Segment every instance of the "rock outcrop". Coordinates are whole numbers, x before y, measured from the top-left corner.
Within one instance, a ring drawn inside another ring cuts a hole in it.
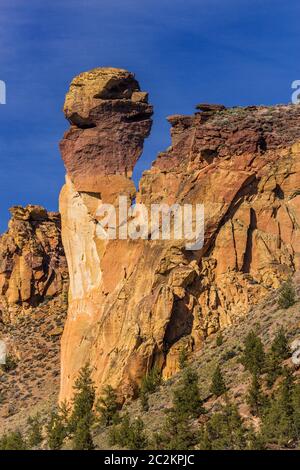
[[[107,383],[117,387],[124,397],[134,396],[143,375],[156,364],[167,378],[177,370],[179,350],[184,347],[191,352],[201,347],[204,338],[235,322],[272,289],[278,288],[282,280],[300,268],[300,106],[255,107],[226,109],[220,105],[199,104],[195,116],[170,116],[172,146],[158,157],[151,169],[144,173],[136,195],[130,177],[133,166],[142,151],[142,144],[150,129],[152,108],[147,104],[147,95],[141,92],[132,74],[117,69],[97,69],[81,75],[73,81],[65,105],[65,113],[71,124],[71,129],[65,134],[61,147],[67,171],[66,184],[61,193],[62,234],[70,275],[69,308],[67,321],[62,341],[62,366],[61,399],[70,399],[74,380],[80,367],[87,362],[91,364],[98,391]],[[183,240],[153,240],[150,233],[146,239],[130,240],[102,240],[97,235],[97,211],[104,202],[115,202],[120,193],[148,206],[153,203],[205,204],[205,236],[203,249],[195,251],[187,250]]]
[[[133,75],[125,70],[110,68],[100,68],[80,75],[73,80],[66,98],[64,109],[65,115],[72,127],[66,133],[60,145],[63,158],[68,174],[76,187],[77,191],[99,193],[104,200],[114,202],[115,195],[119,194],[120,190],[131,195],[135,193],[135,187],[130,178],[135,165],[142,152],[144,139],[149,135],[152,123],[151,118],[153,111],[147,102],[147,93],[141,92],[138,84]]]
[[[12,321],[18,316],[36,306],[42,302],[61,293],[68,280],[67,265],[61,239],[60,214],[52,212],[47,212],[43,207],[30,205],[24,208],[20,206],[13,207],[10,211],[12,215],[7,232],[0,237],[0,319],[4,322]]]

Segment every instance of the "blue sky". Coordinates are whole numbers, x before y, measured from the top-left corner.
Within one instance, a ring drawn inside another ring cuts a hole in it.
[[[157,153],[169,145],[169,126],[165,119],[168,114],[193,113],[195,104],[204,101],[235,105],[288,103],[291,99],[291,82],[300,78],[299,46],[300,42],[300,4],[298,0],[128,0],[29,0],[0,0],[0,79],[7,83],[7,105],[0,105],[0,232],[6,230],[9,206],[20,204],[41,204],[51,210],[56,210],[59,192],[64,180],[64,168],[59,154],[58,143],[67,125],[61,110],[70,79],[80,72],[98,66],[112,66],[126,68],[135,73],[143,89],[148,91],[155,110],[153,130],[135,172],[135,180],[149,166]]]

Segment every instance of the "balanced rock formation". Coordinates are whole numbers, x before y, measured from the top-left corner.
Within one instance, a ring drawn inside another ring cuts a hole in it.
[[[125,70],[109,68],[99,68],[80,75],[73,80],[66,98],[64,109],[65,115],[72,127],[66,133],[61,143],[61,151],[68,175],[72,180],[78,191],[98,193],[104,200],[114,202],[115,195],[119,194],[120,189],[131,195],[135,193],[135,187],[130,178],[133,169],[142,151],[144,139],[149,135],[152,123],[151,118],[153,111],[147,102],[147,93],[141,92],[138,84],[133,75]]]
[[[61,293],[68,278],[67,266],[61,239],[60,217],[58,213],[48,212],[42,207],[30,205],[24,208],[20,206],[13,207],[10,211],[12,215],[7,232],[0,237],[0,319],[5,322],[12,320],[17,316],[29,309],[36,306],[48,298],[53,297]]]
[[[150,133],[152,109],[131,73],[117,69],[98,69],[82,74],[73,81],[66,99],[65,113],[72,127],[65,135],[61,147],[67,171],[66,184],[61,193],[62,234],[70,275],[69,310],[62,341],[62,377],[60,398],[69,400],[72,394],[72,386],[79,369],[88,361],[92,367],[94,379],[100,394],[102,385],[110,383],[126,398],[134,395],[144,374],[156,364],[167,378],[178,370],[178,356],[182,347],[191,352],[201,347],[206,337],[235,322],[272,289],[277,288],[283,280],[300,268],[300,106],[255,107],[226,109],[221,105],[199,104],[195,116],[170,116],[172,145],[166,152],[160,154],[150,169],[143,174],[137,194],[129,175],[142,150],[143,139]],[[205,235],[203,248],[192,251],[187,249],[184,240],[153,240],[150,235],[136,240],[124,239],[106,240],[98,237],[98,210],[105,202],[116,202],[119,194],[126,195],[147,207],[154,203],[205,204]]]

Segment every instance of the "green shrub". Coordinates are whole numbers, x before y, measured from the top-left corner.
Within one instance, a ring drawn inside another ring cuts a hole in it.
[[[42,441],[43,439],[41,418],[39,414],[34,415],[36,416],[30,417],[29,417],[27,422],[28,426],[27,436],[28,442],[28,444],[30,448],[38,446]]]
[[[233,350],[229,350],[225,352],[222,356],[222,358],[221,358],[223,362],[227,362],[229,360],[233,358],[237,355],[236,351],[232,349]]]
[[[20,431],[18,429],[17,431],[11,432],[3,435],[0,439],[0,450],[27,450],[27,444]]]
[[[221,332],[220,332],[217,337],[216,340],[216,346],[219,347],[223,344],[223,336]]]

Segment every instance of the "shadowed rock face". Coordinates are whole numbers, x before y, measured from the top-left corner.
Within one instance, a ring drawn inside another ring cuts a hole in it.
[[[62,341],[62,370],[61,399],[70,398],[74,379],[80,367],[89,361],[100,393],[102,385],[109,383],[127,397],[134,395],[142,376],[155,364],[162,369],[164,377],[170,377],[178,368],[178,355],[182,346],[190,352],[201,347],[204,338],[233,323],[287,276],[300,268],[300,106],[256,107],[227,109],[219,105],[200,104],[194,116],[172,116],[169,120],[171,124],[172,146],[158,157],[152,168],[144,173],[135,200],[145,203],[205,203],[205,241],[202,251],[186,251],[183,241],[139,240],[99,240],[96,235],[97,223],[96,210],[102,203],[115,201],[117,194],[135,194],[129,174],[141,151],[143,139],[149,132],[151,110],[142,97],[143,119],[128,119],[136,110],[135,93],[138,86],[132,74],[122,70],[113,72],[119,79],[118,86],[107,86],[104,77],[111,76],[111,69],[96,69],[75,79],[66,100],[65,113],[73,126],[63,139],[62,150],[67,170],[67,179],[60,198],[63,240],[70,272],[69,313]],[[115,158],[112,147],[123,153],[121,158]],[[78,144],[76,134],[83,136],[84,146]],[[123,101],[127,111],[124,121]],[[139,141],[139,151],[133,143]]]
[[[23,312],[38,305],[47,298],[55,296],[62,292],[64,283],[68,280],[67,266],[61,239],[60,218],[59,214],[52,212],[47,212],[42,206],[28,206],[24,208],[17,205],[10,210],[12,215],[7,233],[0,237],[0,317],[2,321],[10,321]]]

